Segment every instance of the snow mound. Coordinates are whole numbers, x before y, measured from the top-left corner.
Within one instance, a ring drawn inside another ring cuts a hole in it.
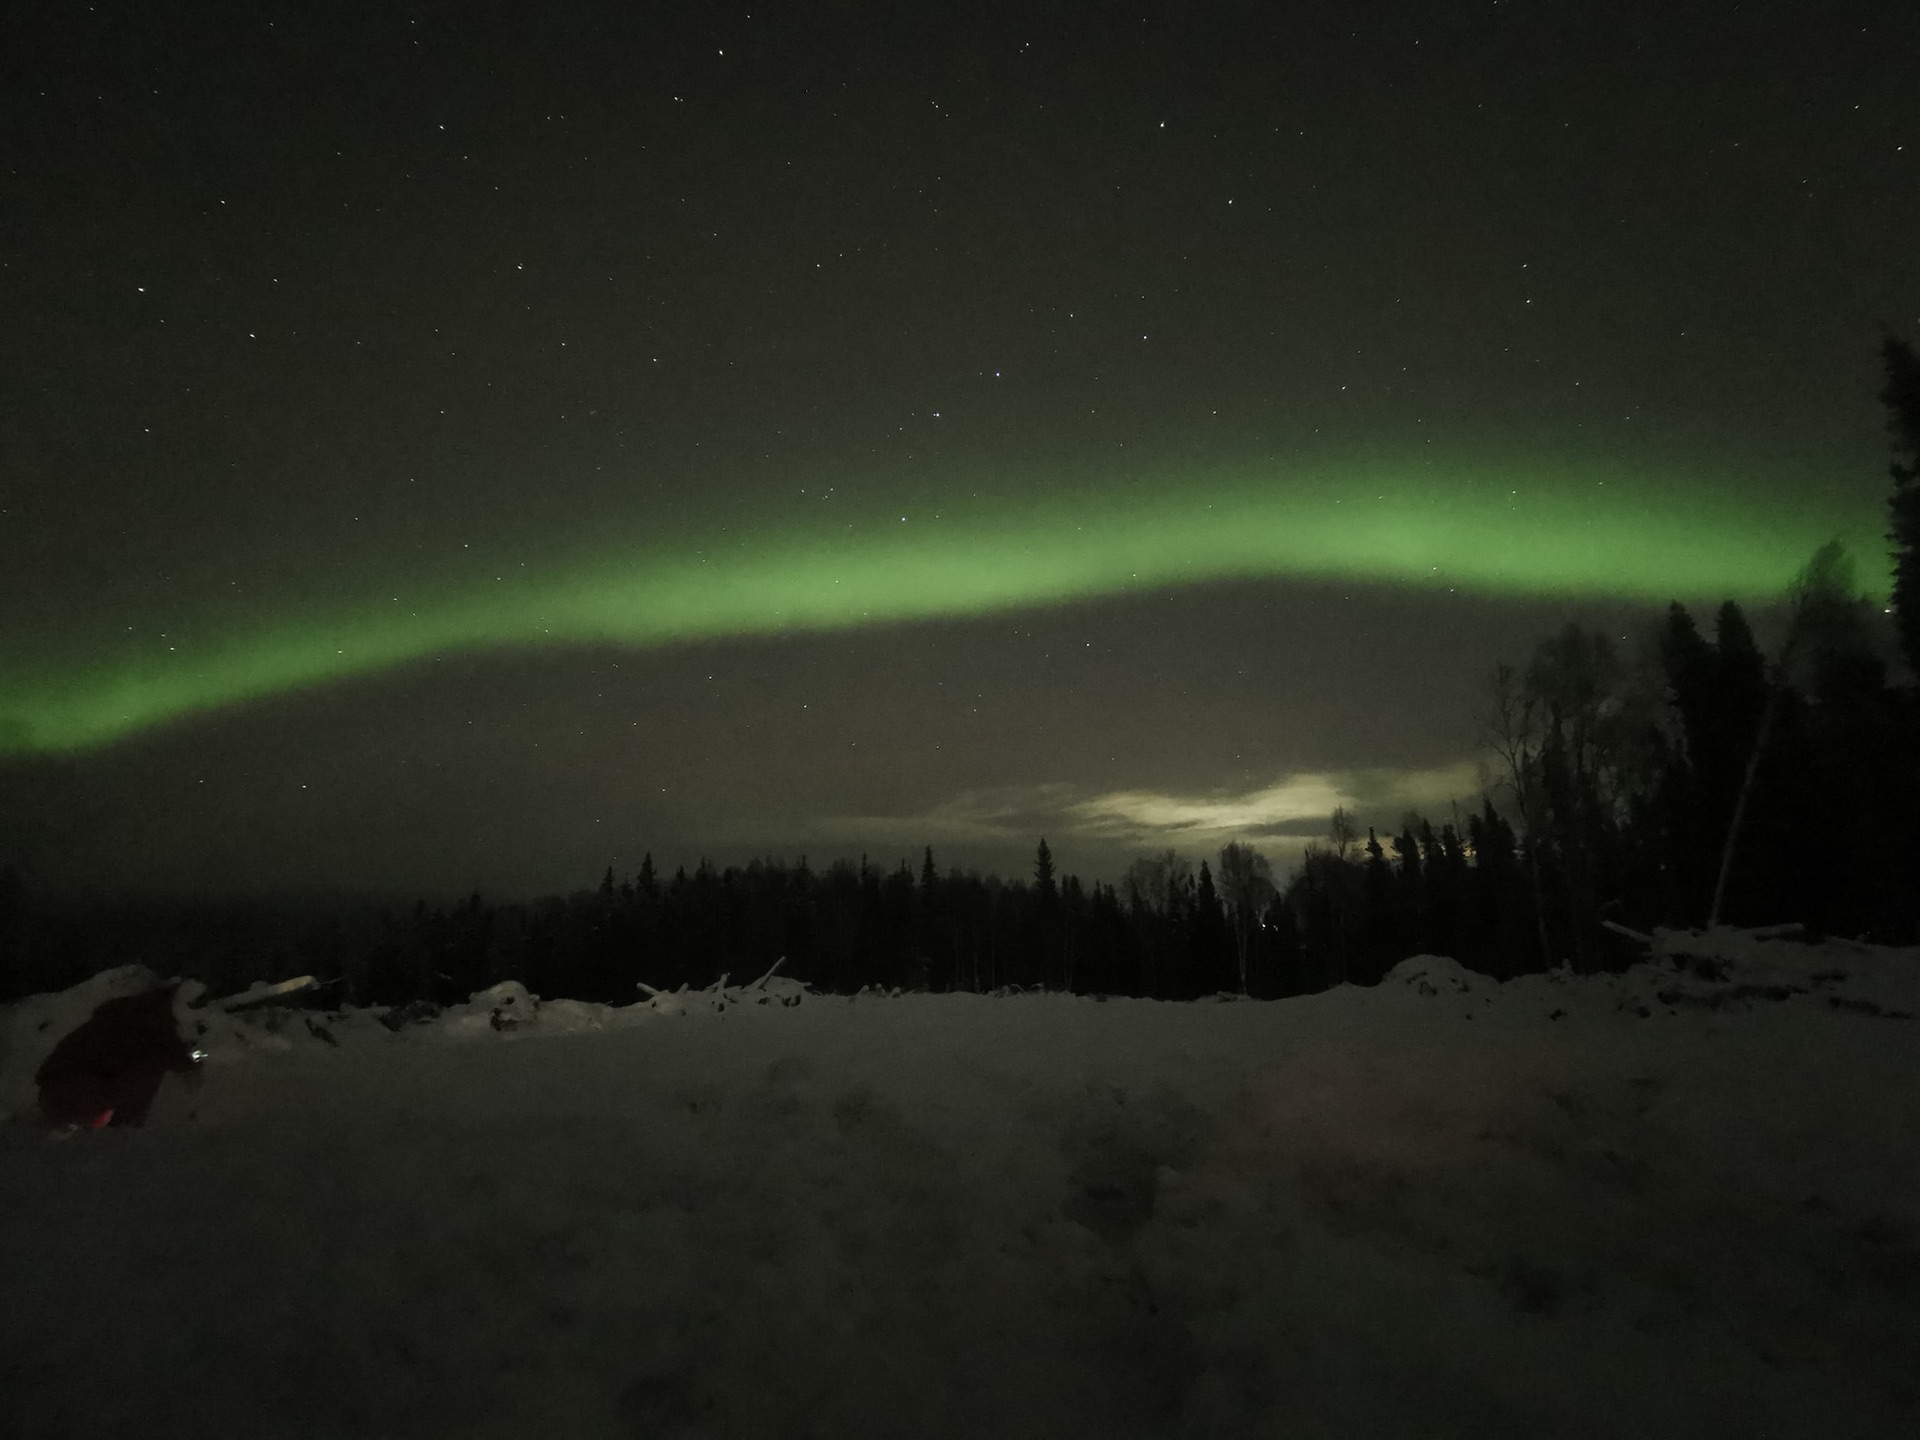
[[[495,1032],[508,1033],[529,1029],[540,1021],[540,1000],[528,992],[523,983],[509,980],[475,993],[463,1004],[451,1007],[438,1018],[437,1027],[442,1035],[453,1038],[477,1036]]]
[[[537,1014],[539,1031],[549,1035],[567,1035],[594,1032],[636,1018],[632,1013],[634,1007],[620,1008],[573,1000],[559,999],[540,1002]]]
[[[1885,947],[1834,939],[1810,942],[1802,938],[1796,925],[1748,930],[1722,928],[1706,931],[1655,929],[1649,938],[1652,963],[1628,973],[1639,989],[1667,1006],[1716,1009],[1761,1001],[1778,1002],[1806,998],[1829,1009],[1893,1019],[1909,1019],[1920,1012],[1920,949]]]
[[[1450,957],[1423,954],[1411,957],[1394,965],[1382,981],[1383,986],[1404,988],[1424,997],[1461,995],[1471,993],[1478,987],[1493,983],[1483,976],[1476,975]]]
[[[592,1033],[635,1023],[644,1016],[645,1005],[622,1007],[568,999],[543,1000],[517,981],[505,981],[472,995],[467,1002],[449,1008],[431,1022],[427,1033],[441,1038],[470,1039],[499,1035],[509,1039],[532,1034],[547,1037]]]

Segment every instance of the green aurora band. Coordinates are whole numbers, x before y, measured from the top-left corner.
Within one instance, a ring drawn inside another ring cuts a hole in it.
[[[1263,578],[1391,584],[1509,597],[1581,597],[1649,603],[1776,599],[1818,546],[1838,536],[1862,560],[1880,549],[1872,521],[1736,494],[1614,477],[1562,485],[1485,476],[1473,481],[1394,483],[1358,478],[1137,489],[1122,496],[1053,491],[1028,500],[948,504],[937,518],[863,511],[863,524],[823,523],[824,508],[784,525],[710,531],[703,542],[654,543],[488,584],[464,583],[428,600],[340,606],[329,613],[289,604],[282,613],[233,618],[203,634],[172,627],[173,649],[134,646],[57,667],[0,661],[0,753],[77,752],[234,702],[285,693],[428,656],[485,649],[586,645],[652,646],[970,616],[1210,581]],[[1863,574],[1869,596],[1885,597],[1887,579],[1870,563]]]

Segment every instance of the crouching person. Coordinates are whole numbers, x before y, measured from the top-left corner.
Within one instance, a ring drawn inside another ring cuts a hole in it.
[[[139,1126],[145,1123],[164,1074],[171,1072],[198,1078],[198,1053],[176,1033],[173,986],[167,986],[101,1003],[88,1020],[62,1039],[36,1072],[41,1112],[48,1124],[61,1128],[97,1129],[107,1126]]]

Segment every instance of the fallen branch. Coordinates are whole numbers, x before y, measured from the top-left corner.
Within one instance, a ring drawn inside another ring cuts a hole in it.
[[[261,1005],[316,985],[315,976],[304,975],[276,983],[257,982],[242,992],[217,1000],[200,1002],[230,1013],[234,1013]]]

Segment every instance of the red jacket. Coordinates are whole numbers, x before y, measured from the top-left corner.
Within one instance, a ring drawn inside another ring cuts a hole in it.
[[[175,1032],[172,986],[102,1002],[89,1019],[60,1041],[36,1073],[41,1110],[49,1123],[97,1130],[104,1125],[143,1125],[165,1072],[198,1073],[193,1051]]]

